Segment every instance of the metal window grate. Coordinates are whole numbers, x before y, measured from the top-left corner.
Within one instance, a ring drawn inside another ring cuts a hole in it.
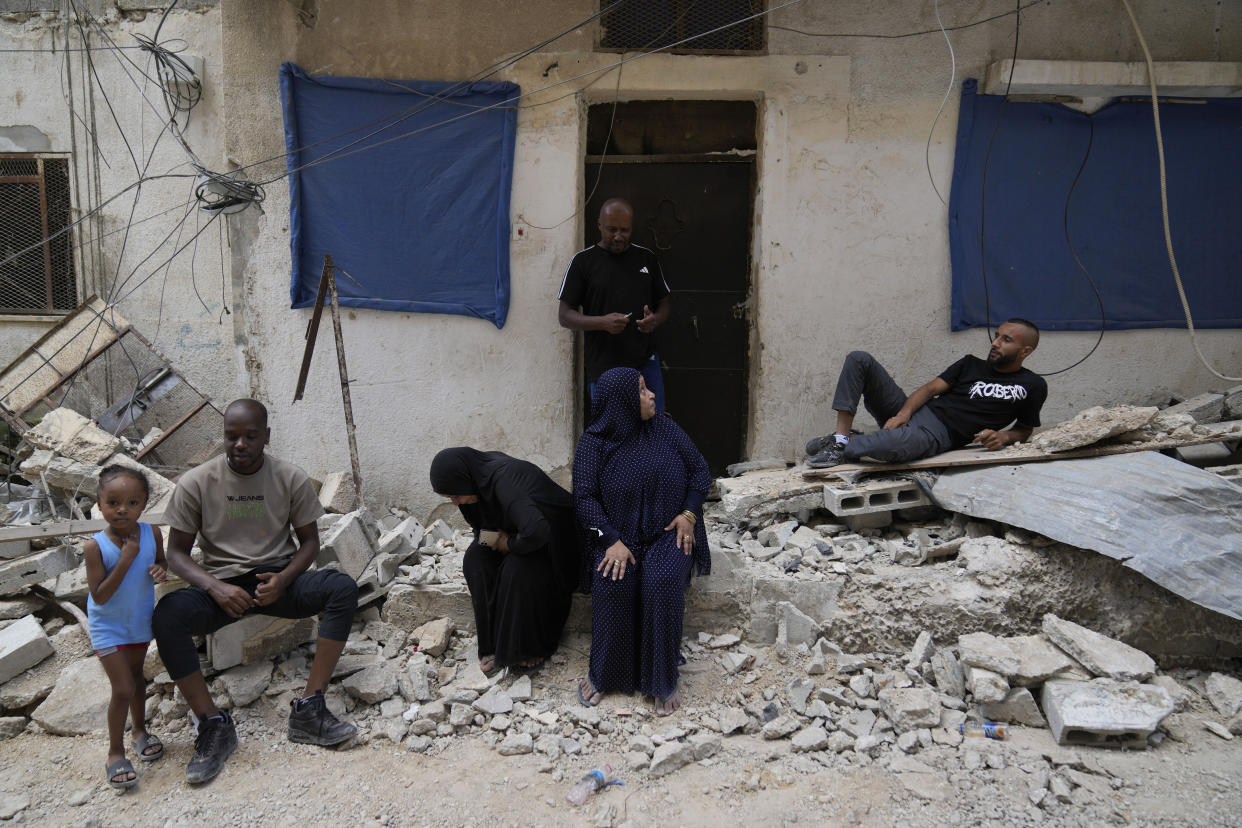
[[[21,155],[2,155],[0,159],[0,313],[47,313],[72,310],[78,304],[73,256],[72,233],[62,232],[71,222],[68,159]]]
[[[728,26],[764,11],[766,0],[629,0],[602,16],[600,48],[606,50],[648,50],[680,43],[671,52],[751,53],[764,51],[766,28],[762,17]],[[601,10],[613,4],[612,0],[601,0]]]

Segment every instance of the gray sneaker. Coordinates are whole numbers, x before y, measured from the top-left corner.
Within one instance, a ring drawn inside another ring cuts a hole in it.
[[[350,723],[342,722],[328,709],[322,691],[318,691],[301,705],[297,700],[292,701],[288,727],[288,737],[291,742],[324,746],[334,746],[346,741],[355,735],[356,727]]]
[[[835,438],[834,433],[822,436],[811,438],[805,445],[805,453],[809,456],[814,456],[818,454],[831,444]]]
[[[834,441],[816,454],[807,460],[807,466],[811,468],[828,468],[841,464],[844,460],[844,455],[846,444]]]
[[[221,711],[222,719],[203,719],[199,721],[194,753],[186,769],[187,782],[191,784],[199,784],[213,779],[223,767],[225,762],[238,745],[235,723],[227,711]]]

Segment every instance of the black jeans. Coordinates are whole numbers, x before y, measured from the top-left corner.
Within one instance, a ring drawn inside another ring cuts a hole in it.
[[[209,634],[239,619],[229,616],[205,590],[194,585],[165,595],[156,606],[152,622],[160,656],[170,676],[174,681],[198,671],[200,666],[192,636]],[[273,604],[248,610],[245,615],[264,615],[285,618],[303,618],[321,614],[318,637],[342,642],[347,640],[357,605],[358,586],[347,574],[334,570],[319,570],[299,575]],[[240,587],[253,595],[259,582],[257,573],[281,571],[281,567],[264,567],[222,581]]]
[[[846,446],[844,454],[846,461],[855,462],[864,457],[887,463],[907,462],[947,451],[952,447],[952,441],[944,425],[934,413],[925,406],[914,413],[906,427],[856,436]],[[854,351],[846,356],[834,394],[833,410],[856,413],[860,400],[881,427],[902,408],[908,397],[887,372],[868,352]]]

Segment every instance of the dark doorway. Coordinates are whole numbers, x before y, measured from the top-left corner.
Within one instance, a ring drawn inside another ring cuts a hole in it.
[[[612,103],[590,107],[585,182],[589,193],[584,220],[586,245],[599,241],[596,221],[601,204],[610,197],[626,198],[635,208],[633,241],[656,251],[672,291],[673,315],[657,332],[656,344],[664,372],[667,412],[688,432],[717,475],[742,457],[746,435],[748,388],[750,257],[754,181],[755,105],[750,101],[638,101],[618,105],[614,120]]]

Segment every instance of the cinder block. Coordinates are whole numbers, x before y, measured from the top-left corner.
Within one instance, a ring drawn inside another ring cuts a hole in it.
[[[13,560],[0,566],[0,595],[10,595],[23,587],[52,579],[61,573],[76,568],[79,564],[75,550],[69,546],[59,546],[22,558]]]
[[[929,501],[920,487],[912,481],[898,480],[874,480],[848,484],[829,483],[824,485],[824,506],[833,514],[841,517],[879,512],[887,512],[902,508],[927,505]]]
[[[850,530],[856,532],[863,529],[881,528],[891,525],[893,512],[889,511],[879,511],[860,514],[848,515],[843,518],[846,525]]]
[[[240,664],[251,664],[268,657],[281,654],[301,644],[314,640],[317,628],[316,618],[286,619],[262,615],[249,615],[224,627],[207,637],[208,655],[214,670],[221,671]]]
[[[1148,737],[1165,717],[1174,711],[1173,699],[1164,688],[1151,685],[1113,682],[1107,679],[1088,682],[1056,679],[1045,682],[1041,696],[1042,706],[1053,736],[1059,744],[1080,744],[1130,748],[1146,748]]]
[[[55,653],[54,647],[34,615],[28,615],[0,630],[0,684],[6,682]]]

